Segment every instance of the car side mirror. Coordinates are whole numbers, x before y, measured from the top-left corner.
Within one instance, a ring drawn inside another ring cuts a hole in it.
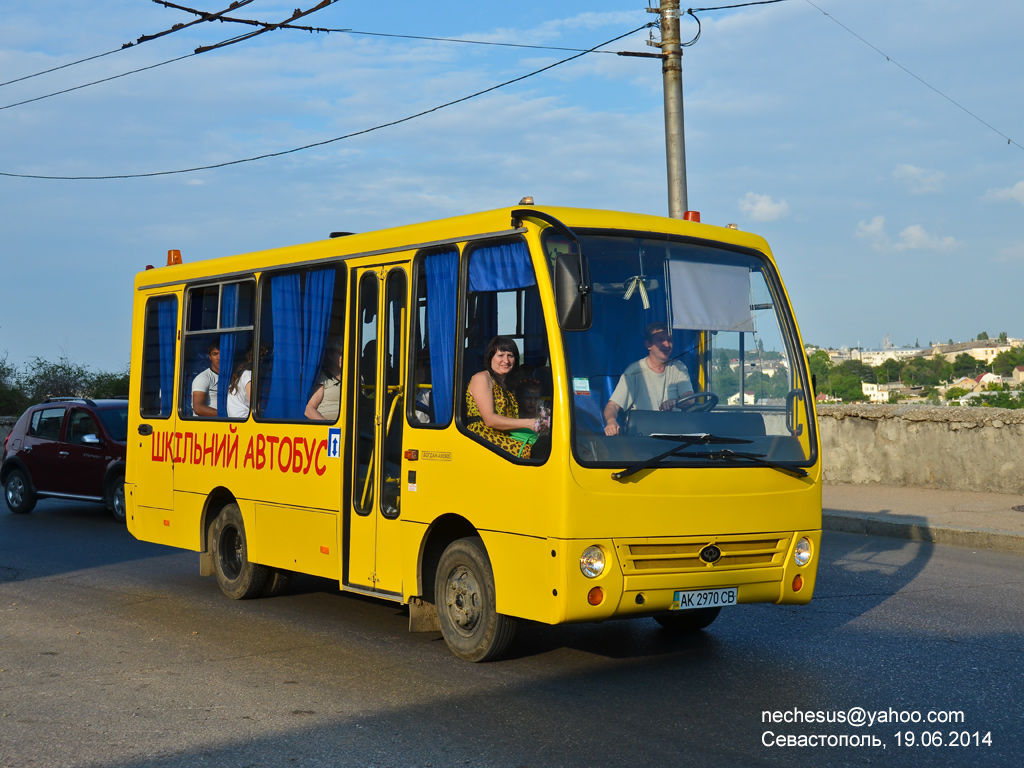
[[[589,266],[587,260],[581,255],[562,253],[557,257],[554,267],[554,286],[556,310],[560,328],[567,331],[584,331],[590,329],[592,322],[592,288],[590,283]]]
[[[103,441],[95,434],[87,434],[82,437],[81,442],[87,445],[101,445]]]

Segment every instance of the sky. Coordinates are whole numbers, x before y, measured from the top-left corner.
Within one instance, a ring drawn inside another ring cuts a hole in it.
[[[683,56],[688,205],[710,223],[731,223],[766,237],[780,267],[806,344],[879,348],[887,336],[897,346],[968,340],[983,332],[1024,337],[1021,300],[1024,266],[1024,4],[1017,0],[902,0],[787,0],[773,4],[696,12],[702,34]],[[667,214],[662,77],[658,60],[592,53],[502,88],[402,123],[291,154],[201,171],[136,178],[67,181],[0,175],[0,359],[20,368],[34,358],[70,360],[96,371],[124,371],[129,359],[133,278],[148,264],[163,264],[172,247],[191,261],[323,239],[332,231],[364,231],[514,205],[526,194],[543,204]],[[146,0],[48,0],[44,3],[5,3],[0,41],[0,173],[39,176],[123,176],[189,169],[289,150],[400,120],[555,64],[573,52],[353,34],[278,30],[195,56],[188,53],[254,30],[237,24],[203,22],[121,51],[121,45],[196,17]],[[588,49],[656,20],[642,0],[492,3],[340,0],[295,23],[373,33]],[[228,15],[273,23],[288,19],[298,3],[255,0]],[[644,29],[604,49],[653,52]],[[62,94],[49,94],[145,67],[154,68]],[[210,13],[225,9],[229,0],[192,0]],[[34,77],[26,76],[110,51],[110,55]],[[684,41],[696,35],[698,23],[688,15],[681,24]]]

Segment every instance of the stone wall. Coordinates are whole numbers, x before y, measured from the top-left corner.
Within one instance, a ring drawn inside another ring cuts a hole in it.
[[[1019,494],[1024,492],[1024,411],[978,407],[937,407],[918,405],[828,405],[817,407],[824,463],[823,468],[825,483],[879,484]]]

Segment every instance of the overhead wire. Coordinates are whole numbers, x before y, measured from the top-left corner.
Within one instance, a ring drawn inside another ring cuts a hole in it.
[[[596,51],[601,48],[638,32],[655,26],[657,22],[649,22],[637,28],[578,53],[528,73],[471,94],[395,120],[333,138],[285,150],[219,163],[182,169],[134,174],[124,174],[93,176],[54,176],[0,172],[0,176],[6,177],[51,180],[100,180],[140,178],[181,174],[232,166],[264,159],[282,156],[326,145],[401,124],[478,97],[532,77]]]
[[[1007,145],[1013,145],[1020,149],[1024,150],[1024,146],[1005,134],[952,98],[932,85],[868,41],[830,14],[810,0],[806,0],[806,2],[877,53],[912,77],[931,90],[1007,141]]]
[[[221,42],[217,44],[198,48],[192,53],[104,78],[28,99],[1,106],[0,111],[79,90],[134,74],[164,66],[218,48],[233,44],[279,27],[280,25],[268,24],[267,28]],[[222,15],[229,10],[243,6],[254,0],[236,0],[229,8],[217,13],[208,13],[187,9],[194,13],[203,14],[204,18],[185,24],[176,25],[170,29],[155,35],[144,36],[137,42],[144,42],[179,30],[203,21],[225,20]],[[289,19],[299,18],[321,10],[339,0],[322,0],[318,5],[307,11],[296,10]],[[153,1],[166,6],[179,7],[162,0]]]
[[[1,87],[26,80],[113,54],[133,47],[139,44],[165,36],[202,22],[218,20],[227,12],[245,6],[254,0],[236,0],[228,8],[218,12],[211,13],[199,11],[193,11],[202,17],[191,22],[176,24],[166,30],[156,33],[139,37],[135,42],[128,42],[118,48],[31,74],[0,83]],[[152,0],[160,5],[171,6],[173,4],[158,0]]]

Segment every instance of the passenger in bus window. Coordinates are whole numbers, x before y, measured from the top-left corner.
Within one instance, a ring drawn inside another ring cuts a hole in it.
[[[530,430],[536,434],[544,427],[540,418],[520,418],[518,402],[511,390],[518,377],[519,353],[515,342],[511,338],[498,336],[490,341],[484,353],[485,370],[476,373],[471,379],[466,392],[467,428],[484,439],[516,456],[529,459],[532,445],[525,436],[520,439],[508,433],[518,430]]]
[[[324,420],[335,423],[340,413],[341,393],[341,373],[343,362],[343,340],[339,337],[334,337],[329,342],[325,353],[324,364],[318,384],[309,400],[305,409],[305,418],[313,420]]]
[[[621,376],[603,412],[606,436],[614,436],[619,434],[618,416],[621,411],[633,409],[650,411],[675,409],[678,400],[694,392],[686,367],[681,361],[672,359],[673,342],[671,331],[665,322],[654,322],[645,327],[644,338],[648,353],[647,357],[629,365]]]
[[[228,418],[245,418],[249,415],[251,397],[253,352],[250,348],[240,363],[236,366],[229,383],[226,402],[226,410]],[[265,351],[261,349],[261,357]]]
[[[219,340],[215,340],[209,344],[206,354],[210,362],[209,366],[194,378],[192,386],[192,411],[197,416],[217,417],[218,380],[219,376],[220,355]]]

